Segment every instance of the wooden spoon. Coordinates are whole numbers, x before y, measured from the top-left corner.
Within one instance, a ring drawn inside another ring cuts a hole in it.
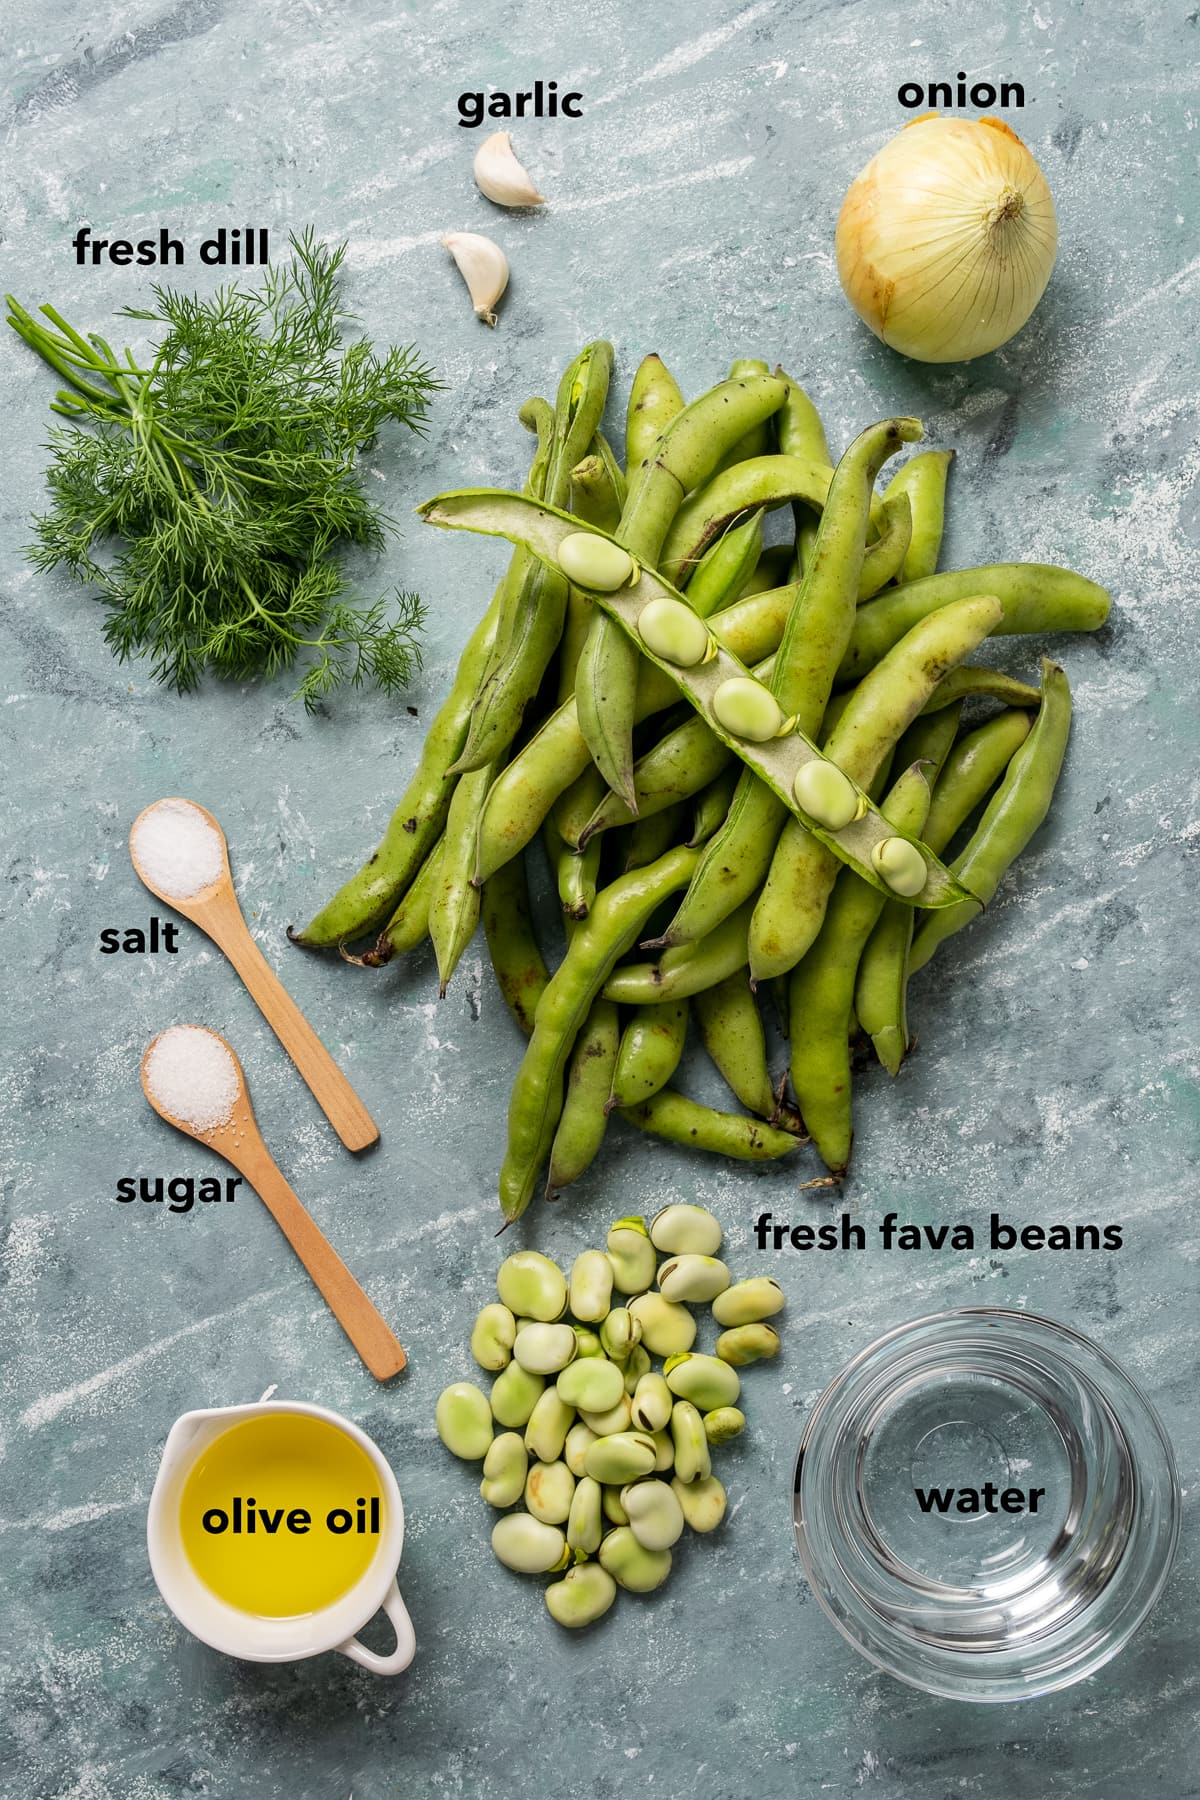
[[[187,899],[159,889],[140,865],[133,845],[139,824],[154,807],[146,808],[130,829],[130,853],[136,873],[150,892],[205,932],[228,957],[344,1145],[356,1152],[379,1141],[380,1132],[357,1094],[266,961],[244,922],[230,872],[226,840],[218,822],[206,809],[191,801],[175,801],[198,811],[220,838],[223,872],[215,881]]]
[[[202,1026],[191,1028],[204,1031],[226,1050],[236,1071],[238,1091],[228,1119],[212,1128],[200,1128],[171,1112],[155,1094],[147,1078],[147,1063],[162,1034],[156,1037],[147,1048],[141,1063],[142,1086],[152,1108],[172,1126],[213,1149],[235,1167],[262,1199],[370,1372],[381,1382],[397,1374],[406,1367],[406,1353],[371,1301],[308,1213],[272,1159],[256,1123],[240,1061],[224,1038]]]

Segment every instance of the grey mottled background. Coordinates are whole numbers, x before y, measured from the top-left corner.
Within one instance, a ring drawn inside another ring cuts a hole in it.
[[[282,681],[271,691],[212,687],[183,701],[108,657],[95,604],[64,581],[34,578],[19,554],[40,490],[50,377],[14,339],[3,343],[4,479],[0,487],[8,1071],[3,1085],[3,1271],[9,1353],[1,1387],[5,1792],[23,1800],[163,1800],[175,1794],[369,1800],[396,1795],[896,1796],[908,1800],[1197,1795],[1196,1383],[1196,581],[1197,19],[1184,0],[1133,12],[1111,0],[1036,0],[1017,6],[702,0],[679,11],[613,0],[531,7],[349,0],[133,0],[122,8],[12,0],[4,24],[2,285],[95,328],[145,292],[138,270],[77,271],[68,243],[77,223],[132,238],[166,223],[193,245],[220,224],[304,225],[350,241],[350,301],[376,337],[417,340],[448,383],[425,444],[386,443],[375,466],[397,511],[444,486],[520,478],[528,448],[514,414],[591,334],[614,339],[622,383],[653,348],[694,394],[739,354],[781,359],[811,386],[837,444],[884,412],[915,411],[957,451],[947,563],[1018,557],[1070,562],[1115,590],[1114,622],[1096,640],[1058,643],[1078,695],[1078,723],[1053,817],[985,920],[940,957],[914,998],[921,1048],[898,1081],[863,1080],[851,1205],[867,1221],[891,1207],[919,1220],[1119,1221],[1121,1252],[756,1258],[748,1230],[762,1208],[796,1220],[820,1209],[797,1185],[813,1166],[759,1173],[687,1160],[619,1131],[579,1193],[513,1235],[569,1260],[617,1215],[692,1194],[720,1212],[736,1269],[776,1271],[791,1293],[784,1356],[747,1377],[751,1433],[722,1457],[734,1514],[719,1537],[688,1546],[668,1587],[575,1639],[550,1627],[536,1587],[497,1569],[471,1470],[452,1464],[431,1433],[436,1392],[468,1369],[465,1335],[496,1268],[494,1185],[506,1095],[520,1046],[476,950],[440,1006],[428,955],[373,978],[291,950],[284,939],[376,841],[503,556],[501,547],[411,530],[363,582],[417,584],[430,604],[427,666],[406,710],[368,693],[307,720]],[[905,1316],[980,1301],[1045,1310],[1097,1335],[1152,1393],[1175,1441],[1187,1495],[1183,1551],[1169,1593],[1129,1651],[1096,1680],[1047,1702],[989,1710],[932,1701],[876,1675],[826,1626],[799,1577],[788,1513],[791,1462],[808,1404],[848,1354]],[[420,1645],[407,1677],[378,1681],[334,1657],[274,1670],[235,1664],[189,1640],[158,1601],[144,1556],[144,1508],[167,1427],[187,1407],[253,1399],[270,1383],[352,1414],[393,1459],[409,1511],[402,1579]],[[844,307],[832,263],[832,219],[851,176],[902,120],[895,88],[959,69],[1026,84],[1018,126],[1042,162],[1059,204],[1062,255],[1045,303],[1014,345],[968,368],[922,369],[883,350]],[[256,1202],[178,1218],[113,1204],[120,1174],[207,1172],[211,1159],[158,1124],[139,1094],[136,1063],[151,1033],[176,1019],[224,1028],[243,1057],[264,1130],[286,1171],[410,1347],[411,1375],[390,1392],[375,1389]],[[223,821],[251,926],[383,1123],[381,1151],[358,1165],[344,1154],[228,969],[190,929],[178,959],[100,958],[98,930],[149,917],[125,850],[129,821],[149,799],[178,791],[211,805]],[[536,74],[584,91],[583,121],[518,126],[516,143],[553,203],[538,217],[500,216],[475,191],[454,101],[462,88],[527,86]],[[491,230],[512,255],[513,284],[494,335],[476,324],[437,237],[450,228]],[[1031,672],[1038,646],[1012,642],[1007,664]]]

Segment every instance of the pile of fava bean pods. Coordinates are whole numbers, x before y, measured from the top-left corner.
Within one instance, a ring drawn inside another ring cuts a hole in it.
[[[687,1528],[705,1535],[726,1517],[727,1491],[713,1469],[712,1451],[741,1434],[744,1427],[740,1370],[779,1353],[777,1322],[786,1300],[778,1282],[767,1276],[735,1281],[718,1255],[723,1237],[718,1219],[701,1206],[674,1203],[648,1223],[639,1215],[615,1221],[604,1250],[588,1249],[576,1257],[568,1278],[554,1261],[534,1250],[517,1251],[500,1265],[496,1299],[478,1313],[469,1344],[476,1363],[493,1376],[489,1398],[474,1381],[457,1381],[441,1392],[435,1426],[445,1447],[465,1461],[482,1461],[481,1496],[500,1513],[491,1535],[496,1558],[515,1573],[555,1575],[544,1599],[556,1622],[572,1629],[591,1624],[611,1608],[619,1588],[641,1595],[658,1589],[673,1572],[673,1551]],[[693,1351],[698,1329],[692,1306],[709,1306],[719,1331],[712,1355]]]
[[[893,1076],[908,1049],[906,983],[948,937],[976,917],[1046,814],[1063,760],[1072,706],[1064,670],[1045,660],[1037,687],[970,659],[990,635],[1094,630],[1108,617],[1109,594],[1066,568],[1015,562],[937,573],[950,450],[917,451],[875,492],[883,463],[923,435],[916,419],[892,418],[861,432],[834,468],[816,407],[792,378],[759,362],[735,362],[727,379],[689,405],[657,355],[640,364],[629,399],[624,470],[601,430],[612,364],[611,346],[595,341],[566,370],[554,406],[535,398],[519,414],[537,442],[523,496],[483,490],[440,496],[420,509],[430,522],[503,534],[515,543],[508,571],[472,636],[382,844],[294,939],[372,969],[432,938],[443,993],[481,918],[500,991],[529,1042],[514,1083],[499,1197],[506,1220],[522,1214],[543,1176],[552,1193],[578,1178],[598,1153],[610,1114],[681,1145],[753,1161],[785,1155],[807,1136],[836,1179],[851,1157],[851,1055],[867,1039]],[[741,1110],[714,1111],[673,1087],[690,1018]],[[535,929],[525,859],[542,846],[556,882],[566,946],[551,975],[547,929]],[[769,997],[790,1040],[790,1085],[771,1079],[761,1006]],[[764,519],[778,509],[795,524],[786,541],[763,546]]]

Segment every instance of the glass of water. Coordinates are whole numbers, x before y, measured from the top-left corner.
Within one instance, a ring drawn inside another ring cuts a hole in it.
[[[1170,1441],[1148,1400],[1118,1365],[1093,1342],[1054,1320],[985,1307],[932,1315],[898,1327],[862,1351],[828,1387],[810,1414],[796,1463],[793,1520],[804,1570],[822,1608],[851,1644],[881,1669],[927,1692],[971,1701],[1007,1701],[1048,1693],[1091,1675],[1119,1651],[1152,1608],[1168,1577],[1179,1531],[1179,1488]]]

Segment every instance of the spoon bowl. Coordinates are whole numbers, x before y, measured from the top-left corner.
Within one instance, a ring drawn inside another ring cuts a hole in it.
[[[313,1220],[276,1165],[262,1137],[255,1118],[242,1066],[231,1046],[219,1033],[195,1025],[184,1029],[203,1033],[228,1056],[237,1081],[229,1112],[214,1124],[199,1124],[170,1109],[151,1085],[150,1063],[157,1046],[178,1026],[156,1036],[147,1047],[141,1062],[141,1082],[149,1104],[167,1123],[222,1155],[260,1196],[372,1375],[386,1381],[407,1366],[405,1352],[379,1312]]]
[[[244,920],[233,883],[224,833],[212,813],[195,802],[174,797],[155,802],[138,816],[130,830],[130,853],[135,871],[149,891],[208,935],[233,965],[344,1145],[354,1152],[377,1143],[380,1132],[359,1097],[263,956]],[[216,878],[189,895],[171,894],[152,880],[135,850],[140,825],[160,806],[187,807],[197,812],[220,840],[221,871]]]

